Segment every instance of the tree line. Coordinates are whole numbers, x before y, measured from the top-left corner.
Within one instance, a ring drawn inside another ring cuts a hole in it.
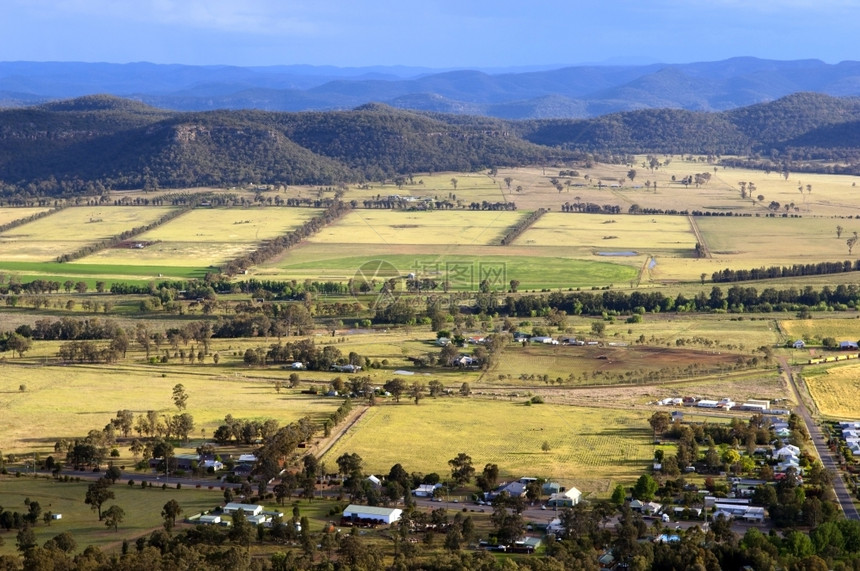
[[[609,312],[628,314],[634,312],[639,308],[647,312],[694,312],[698,311],[767,312],[798,311],[802,309],[845,309],[856,306],[860,300],[860,288],[854,284],[842,284],[834,288],[826,286],[818,290],[809,285],[801,289],[793,287],[782,289],[769,287],[759,291],[753,287],[733,286],[726,291],[715,285],[709,292],[701,291],[691,298],[682,293],[673,297],[660,292],[645,292],[635,291],[628,293],[620,291],[606,290],[599,293],[580,291],[566,293],[554,292],[547,295],[530,295],[508,296],[496,307],[499,312],[506,315],[519,316],[541,315],[551,310],[565,311],[568,315],[599,315]]]
[[[248,268],[262,263],[280,254],[284,251],[294,246],[346,214],[352,208],[349,204],[338,200],[333,200],[321,214],[306,221],[298,228],[276,238],[266,242],[253,251],[227,262],[222,268],[222,272],[228,275],[233,275],[244,272]]]

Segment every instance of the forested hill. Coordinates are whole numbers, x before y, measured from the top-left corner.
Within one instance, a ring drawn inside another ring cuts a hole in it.
[[[484,119],[445,121],[443,117],[434,118],[379,105],[368,105],[351,111],[318,113],[282,113],[255,111],[223,111],[184,113],[163,111],[109,96],[93,96],[38,107],[0,111],[0,176],[5,192],[52,195],[60,193],[97,192],[104,188],[179,187],[252,183],[323,184],[376,180],[417,171],[470,171],[496,166],[542,163],[570,158],[572,153],[530,143],[512,134],[507,123]]]
[[[258,111],[219,111],[188,113],[159,110],[134,101],[107,96],[90,96],[41,106],[0,111],[0,187],[4,194],[50,195],[99,192],[105,188],[178,187],[254,183],[334,185],[343,182],[375,181],[411,173],[441,171],[466,171],[531,164],[572,164],[590,152],[601,160],[632,153],[684,153],[757,155],[776,165],[789,161],[839,158],[842,172],[860,172],[860,99],[800,93],[769,103],[718,113],[677,110],[644,110],[611,114],[587,120],[507,121],[485,117],[411,112],[373,103],[348,111],[287,113]]]
[[[554,145],[569,149],[637,153],[645,152],[664,153],[758,154],[770,155],[774,151],[782,152],[789,149],[801,156],[810,154],[810,147],[837,148],[856,147],[857,134],[842,133],[842,138],[826,142],[819,136],[805,140],[825,128],[828,133],[840,134],[839,126],[860,120],[860,98],[839,98],[813,93],[797,93],[775,101],[718,113],[695,112],[675,109],[651,109],[610,114],[587,120],[557,120],[520,122],[520,134],[529,141],[544,145]]]

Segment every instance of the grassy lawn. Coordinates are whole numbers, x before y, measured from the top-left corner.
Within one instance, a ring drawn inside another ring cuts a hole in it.
[[[125,518],[116,531],[107,528],[90,506],[84,503],[88,482],[64,483],[50,479],[26,477],[18,478],[0,477],[0,503],[5,510],[25,512],[24,498],[39,502],[43,513],[49,511],[62,515],[62,519],[53,521],[48,526],[40,520],[34,529],[38,545],[63,532],[71,532],[78,545],[79,552],[89,545],[96,545],[103,549],[118,549],[123,539],[132,539],[162,527],[161,511],[164,504],[174,498],[183,509],[182,517],[224,504],[221,489],[208,490],[185,487],[180,490],[142,489],[139,485],[131,487],[124,484],[116,484],[111,488],[117,497],[103,504],[103,510],[113,505],[118,505],[125,511]],[[0,554],[16,555],[15,538],[16,530],[0,532],[6,543],[0,547]]]
[[[393,464],[400,462],[407,471],[438,472],[443,478],[451,472],[447,462],[461,451],[469,454],[479,472],[487,462],[498,464],[505,478],[518,478],[522,476],[542,476],[589,492],[606,494],[616,482],[629,483],[639,476],[653,454],[652,438],[645,411],[592,409],[551,404],[524,406],[525,396],[511,401],[451,397],[423,400],[418,407],[404,398],[400,404],[389,404],[370,408],[358,424],[347,433],[323,458],[330,466],[342,453],[358,453],[365,461],[366,471],[373,473],[387,473]],[[551,447],[547,453],[541,449],[545,441]]]

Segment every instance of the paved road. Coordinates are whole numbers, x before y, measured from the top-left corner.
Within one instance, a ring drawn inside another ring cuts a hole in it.
[[[779,361],[783,371],[787,377],[789,384],[793,391],[798,404],[796,410],[806,424],[808,432],[815,446],[818,455],[825,469],[834,474],[833,485],[835,493],[845,515],[847,519],[860,520],[860,516],[854,504],[852,496],[846,486],[842,477],[842,472],[836,459],[827,444],[827,439],[818,425],[812,417],[799,390],[794,372],[785,357],[781,357]]]

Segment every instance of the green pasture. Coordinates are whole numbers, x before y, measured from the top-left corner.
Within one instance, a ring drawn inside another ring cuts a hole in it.
[[[82,247],[119,234],[124,231],[151,223],[171,210],[171,207],[140,207],[89,206],[85,207],[71,207],[0,234],[0,260],[5,261],[43,262],[56,259],[61,254],[74,252]]]
[[[507,291],[510,280],[518,280],[520,290],[548,288],[563,289],[596,285],[625,284],[637,276],[637,268],[607,261],[577,260],[555,256],[538,257],[519,254],[507,255],[509,250],[498,247],[471,248],[459,247],[447,247],[444,253],[432,253],[433,247],[414,248],[415,253],[399,253],[411,248],[400,246],[391,247],[381,244],[362,246],[324,246],[307,244],[291,251],[275,264],[258,268],[249,275],[261,279],[308,279],[346,282],[351,279],[377,280],[377,290],[383,281],[396,276],[404,278],[414,272],[417,278],[435,279],[439,286],[437,291],[442,291],[446,280],[451,290],[477,290],[481,281],[488,278],[494,290]]]
[[[155,487],[149,489],[118,483],[111,488],[117,498],[103,504],[103,510],[113,505],[121,507],[125,513],[124,521],[119,525],[116,532],[97,519],[98,515],[84,501],[89,481],[75,482],[58,482],[52,479],[26,477],[16,478],[5,476],[0,479],[0,503],[5,510],[26,513],[25,498],[39,502],[43,514],[49,511],[56,514],[62,514],[62,519],[53,521],[49,525],[40,520],[33,529],[36,535],[36,543],[40,546],[53,537],[64,532],[71,533],[77,543],[79,552],[92,545],[105,549],[118,551],[124,538],[130,540],[162,528],[161,510],[167,501],[176,500],[182,508],[180,519],[223,504],[223,494],[217,486],[212,490],[187,486],[180,490]],[[17,555],[14,530],[10,532],[0,532],[5,541],[0,548],[0,554]],[[125,473],[134,479],[134,471]]]
[[[118,282],[141,284],[162,279],[202,279],[211,268],[187,266],[158,266],[97,264],[74,262],[68,263],[42,262],[0,261],[0,272],[17,276],[23,284],[38,279],[59,281],[62,285],[66,280],[83,281],[93,290],[96,281],[105,281],[109,287],[111,283]]]
[[[401,463],[407,471],[436,472],[444,478],[451,473],[447,461],[461,452],[469,454],[479,472],[486,463],[498,463],[504,479],[528,476],[544,477],[587,492],[607,494],[617,482],[630,483],[640,475],[653,455],[652,436],[645,411],[592,409],[549,404],[525,406],[526,396],[517,399],[492,400],[460,397],[426,398],[417,406],[404,398],[401,403],[371,407],[356,425],[349,430],[322,459],[330,465],[343,453],[357,453],[364,459],[365,471],[372,473],[386,473],[396,463]],[[542,451],[544,441],[550,445],[550,451]]]
[[[138,264],[142,266],[186,267],[191,260],[200,265],[216,265],[251,251],[259,244],[289,232],[319,213],[319,209],[301,208],[227,208],[205,209],[199,208],[187,213],[135,238],[135,242],[145,246],[140,248],[114,248],[100,251],[82,260],[88,264],[130,266]],[[177,269],[169,269],[169,273],[175,273]]]

